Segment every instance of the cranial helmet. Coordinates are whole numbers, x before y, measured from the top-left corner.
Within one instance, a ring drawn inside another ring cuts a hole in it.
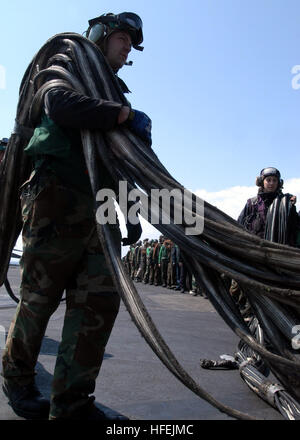
[[[2,138],[2,140],[0,140],[0,151],[4,151],[5,150],[9,140],[7,139],[9,138]]]
[[[282,187],[284,182],[283,181],[281,178],[281,174],[280,174],[279,170],[273,167],[268,167],[263,169],[262,169],[259,176],[256,179],[256,185],[261,187],[263,184],[264,179],[269,176],[274,176],[278,178],[279,188],[281,188]]]
[[[116,31],[126,31],[130,35],[132,42],[132,46],[137,50],[143,51],[143,47],[139,45],[143,42],[143,34],[142,30],[143,24],[141,18],[137,14],[128,12],[124,12],[116,15],[112,13],[104,14],[100,16],[93,19],[89,20],[89,27],[86,33],[87,38],[104,48],[104,43],[107,37],[112,33]]]

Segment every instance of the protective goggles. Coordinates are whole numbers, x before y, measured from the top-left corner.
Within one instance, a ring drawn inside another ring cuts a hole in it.
[[[140,45],[143,40],[143,35],[142,28],[143,26],[142,21],[138,15],[133,13],[125,12],[117,15],[111,14],[102,15],[93,19],[89,20],[90,32],[89,39],[94,40],[91,36],[93,30],[92,28],[97,24],[102,24],[113,30],[123,30],[129,33],[131,37],[134,49],[142,51],[144,49]]]
[[[277,177],[280,178],[280,173],[276,168],[270,167],[268,168],[264,168],[261,172],[260,174],[262,178],[269,176],[273,176],[272,175]]]

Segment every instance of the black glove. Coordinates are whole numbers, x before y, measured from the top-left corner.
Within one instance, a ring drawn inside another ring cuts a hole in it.
[[[122,246],[128,246],[128,245],[136,243],[139,239],[142,233],[142,230],[140,222],[137,223],[139,224],[134,225],[130,223],[127,223],[126,225],[127,229],[127,233],[128,237],[126,238],[122,238],[121,243],[122,241]]]
[[[129,128],[133,131],[144,140],[149,143],[150,147],[152,143],[151,133],[152,123],[152,122],[150,118],[144,113],[140,111],[136,110],[131,110],[130,113],[129,117],[127,121]]]

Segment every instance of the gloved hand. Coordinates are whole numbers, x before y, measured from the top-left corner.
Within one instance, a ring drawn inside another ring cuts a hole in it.
[[[127,229],[127,233],[128,237],[126,238],[122,238],[121,243],[122,241],[122,246],[128,246],[128,245],[136,243],[139,239],[142,233],[142,230],[140,222],[138,224],[134,225],[130,223],[127,223],[126,225]]]
[[[152,143],[151,133],[152,123],[152,122],[150,118],[144,113],[140,111],[136,110],[131,110],[127,121],[128,123],[129,128],[133,131],[144,140],[149,143],[150,147]]]

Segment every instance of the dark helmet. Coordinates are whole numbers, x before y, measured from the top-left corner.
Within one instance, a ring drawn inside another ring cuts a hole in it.
[[[263,186],[263,182],[266,177],[273,176],[277,177],[279,185],[279,187],[280,189],[283,185],[283,180],[281,179],[281,175],[278,169],[277,169],[273,167],[268,167],[261,170],[260,175],[256,180],[256,185],[259,186]]]
[[[143,24],[141,18],[137,14],[129,12],[124,12],[116,15],[112,13],[104,14],[100,16],[93,19],[89,20],[89,27],[86,33],[87,38],[99,45],[103,45],[104,42],[109,35],[113,32],[120,30],[126,31],[131,36],[132,42],[133,47],[137,50],[143,51],[143,47],[139,45],[143,42],[143,34],[142,30]]]
[[[0,151],[4,151],[5,150],[9,140],[7,139],[9,138],[2,138],[2,140],[0,140]]]

